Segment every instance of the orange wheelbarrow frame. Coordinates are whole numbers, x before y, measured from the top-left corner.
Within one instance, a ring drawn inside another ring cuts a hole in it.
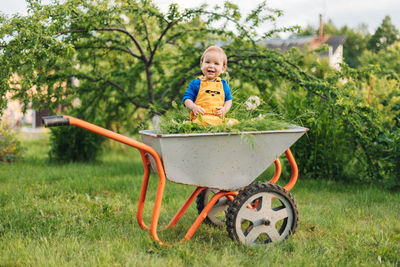
[[[157,232],[161,207],[166,181],[166,177],[162,160],[160,156],[156,150],[150,146],[143,143],[106,129],[82,120],[66,115],[54,116],[43,117],[43,124],[47,127],[62,126],[73,125],[114,140],[138,149],[141,155],[144,169],[144,174],[136,216],[139,226],[144,229],[149,230],[152,239],[162,246],[173,246],[164,242],[159,239]],[[157,168],[158,182],[150,226],[146,225],[143,219],[143,211],[147,193],[150,174],[151,169],[150,156],[154,159]],[[213,196],[198,216],[185,235],[181,242],[190,240],[210,211],[220,198],[225,197],[232,201],[238,193],[237,191],[220,191]],[[201,191],[207,188],[198,186],[191,194],[169,223],[163,230],[174,227]],[[290,191],[294,186],[298,177],[298,167],[290,149],[286,149],[285,154],[291,166],[292,174],[288,184],[282,188]],[[269,183],[276,183],[280,177],[281,173],[281,165],[279,159],[275,159],[275,174]]]

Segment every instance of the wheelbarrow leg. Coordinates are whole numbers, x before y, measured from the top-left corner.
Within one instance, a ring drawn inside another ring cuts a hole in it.
[[[275,165],[275,173],[273,177],[270,181],[267,182],[271,183],[275,183],[279,180],[281,173],[282,168],[281,165],[279,158],[278,158],[274,161]]]
[[[144,203],[145,203],[146,196],[148,185],[150,173],[150,162],[148,156],[142,151],[140,151],[143,163],[144,169],[144,175],[140,194],[138,208],[136,215],[137,221],[140,227],[143,229],[149,230],[150,228],[144,223],[143,216]]]
[[[290,191],[294,186],[297,181],[298,175],[298,167],[293,155],[290,149],[285,150],[285,154],[288,160],[291,167],[292,174],[290,179],[287,185],[283,187],[285,190]],[[276,183],[280,177],[282,168],[279,159],[276,159],[274,163],[275,163],[275,173],[272,179],[267,182],[269,183]]]
[[[161,245],[167,245],[162,242],[159,238],[157,233],[157,229],[159,218],[161,207],[166,181],[166,179],[163,165],[160,157],[156,151],[156,155],[152,155],[155,160],[156,167],[159,179],[156,194],[154,205],[151,222],[150,225],[150,234],[154,241],[156,241]]]
[[[297,181],[298,175],[298,167],[293,155],[290,149],[285,150],[285,154],[289,162],[291,167],[292,173],[291,177],[287,185],[283,187],[285,190],[290,191],[294,186]]]

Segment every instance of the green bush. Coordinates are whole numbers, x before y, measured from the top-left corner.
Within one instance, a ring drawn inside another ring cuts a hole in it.
[[[83,162],[94,161],[100,153],[104,137],[75,126],[63,127],[57,127],[51,128],[51,133],[50,142],[51,147],[49,153],[49,157],[51,161],[66,162]],[[82,118],[82,114],[78,110],[70,112],[70,115]],[[88,118],[87,120],[93,122],[93,119]],[[99,122],[95,122],[93,123],[99,124]]]
[[[397,108],[400,103],[398,81],[393,80],[383,83],[388,77],[375,78],[382,86],[375,85],[373,95],[369,104],[367,97],[367,92],[361,88],[368,88],[368,79],[361,79],[362,75],[367,76],[364,70],[352,74],[356,79],[341,82],[340,74],[331,73],[325,77],[330,80],[330,86],[320,86],[318,94],[313,93],[303,87],[293,89],[283,83],[280,89],[281,101],[275,104],[281,113],[310,129],[308,133],[295,144],[293,150],[299,166],[300,176],[321,179],[364,182],[382,184],[391,189],[395,189],[400,187],[399,175],[400,155],[399,143],[398,116]],[[348,70],[344,69],[342,73],[347,74]]]
[[[331,102],[322,100],[317,96],[310,95],[306,91],[301,89],[296,92],[283,90],[287,93],[282,102],[280,108],[282,113],[286,114],[287,117],[310,129],[305,136],[295,143],[293,150],[296,160],[298,164],[301,177],[305,177],[318,179],[341,180],[353,179],[344,175],[346,164],[354,154],[355,146],[351,143],[353,139],[351,131],[346,131],[345,123],[343,119],[332,106]]]
[[[15,133],[12,132],[10,127],[4,122],[0,122],[0,161],[7,162],[11,163],[18,159],[22,157],[22,154],[24,150],[20,142],[16,137]]]
[[[395,128],[391,131],[387,130],[380,136],[379,140],[379,144],[381,145],[384,152],[382,155],[382,160],[380,163],[381,177],[382,175],[384,185],[389,189],[393,189],[400,190],[400,128]]]

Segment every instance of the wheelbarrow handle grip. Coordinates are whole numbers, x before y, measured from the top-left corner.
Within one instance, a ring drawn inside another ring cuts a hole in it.
[[[42,116],[42,121],[45,127],[63,126],[71,125],[68,117],[60,116],[44,116],[43,118]]]

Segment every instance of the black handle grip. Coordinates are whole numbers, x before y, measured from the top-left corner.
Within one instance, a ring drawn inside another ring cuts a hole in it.
[[[44,116],[46,117],[42,117],[42,121],[45,126],[46,127],[63,126],[65,126],[70,125],[69,118],[62,116]]]

